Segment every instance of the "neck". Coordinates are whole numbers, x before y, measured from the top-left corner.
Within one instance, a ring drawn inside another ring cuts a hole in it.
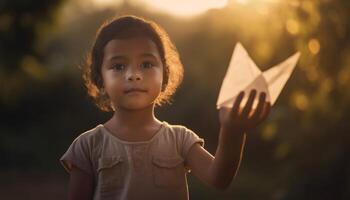
[[[137,129],[151,126],[160,122],[155,118],[154,113],[154,106],[153,104],[143,109],[133,110],[122,109],[122,108],[116,110],[111,120],[112,124],[113,124],[117,127],[125,129]]]

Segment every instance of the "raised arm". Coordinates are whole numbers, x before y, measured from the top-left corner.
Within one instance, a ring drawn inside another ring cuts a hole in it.
[[[260,95],[258,104],[255,110],[251,109],[257,92],[254,89],[250,94],[246,104],[242,110],[238,109],[245,93],[241,92],[234,103],[232,109],[226,108],[220,108],[220,119],[221,127],[219,135],[219,143],[214,157],[198,144],[193,145],[189,151],[187,158],[187,162],[195,176],[205,183],[219,189],[225,189],[229,186],[239,167],[244,147],[246,136],[246,132],[252,129],[262,122],[268,115],[270,108],[270,103],[265,102],[265,93],[261,93]]]

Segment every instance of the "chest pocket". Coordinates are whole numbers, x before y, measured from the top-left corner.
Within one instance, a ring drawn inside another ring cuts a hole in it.
[[[173,157],[157,156],[153,156],[152,161],[153,176],[154,184],[159,187],[179,187],[185,181],[185,177],[184,164],[183,165],[184,160],[180,157],[179,156]]]
[[[120,156],[115,156],[111,157],[103,157],[98,160],[98,183],[99,191],[103,194],[114,192],[117,189],[122,187],[124,179],[124,158]]]

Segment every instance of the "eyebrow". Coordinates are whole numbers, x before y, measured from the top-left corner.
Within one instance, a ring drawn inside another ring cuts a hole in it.
[[[113,56],[108,60],[124,59],[127,59],[127,56],[121,55],[115,55]],[[153,54],[151,53],[144,53],[139,56],[144,57],[152,57],[156,59],[158,58]]]
[[[150,53],[145,53],[140,55],[143,57],[152,57],[156,58],[156,56],[154,54]]]

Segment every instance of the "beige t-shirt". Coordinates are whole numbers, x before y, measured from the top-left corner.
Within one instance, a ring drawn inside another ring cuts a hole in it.
[[[60,161],[69,173],[73,165],[93,176],[95,182],[94,195],[94,200],[117,200],[150,199],[184,200],[188,199],[188,191],[186,175],[189,171],[185,163],[187,154],[191,146],[195,143],[199,143],[204,147],[204,140],[200,138],[192,131],[183,126],[177,125],[171,125],[166,122],[162,122],[162,125],[155,135],[148,141],[136,142],[130,142],[122,140],[113,135],[101,124],[90,130],[83,133],[75,139],[65,154],[61,157]]]

